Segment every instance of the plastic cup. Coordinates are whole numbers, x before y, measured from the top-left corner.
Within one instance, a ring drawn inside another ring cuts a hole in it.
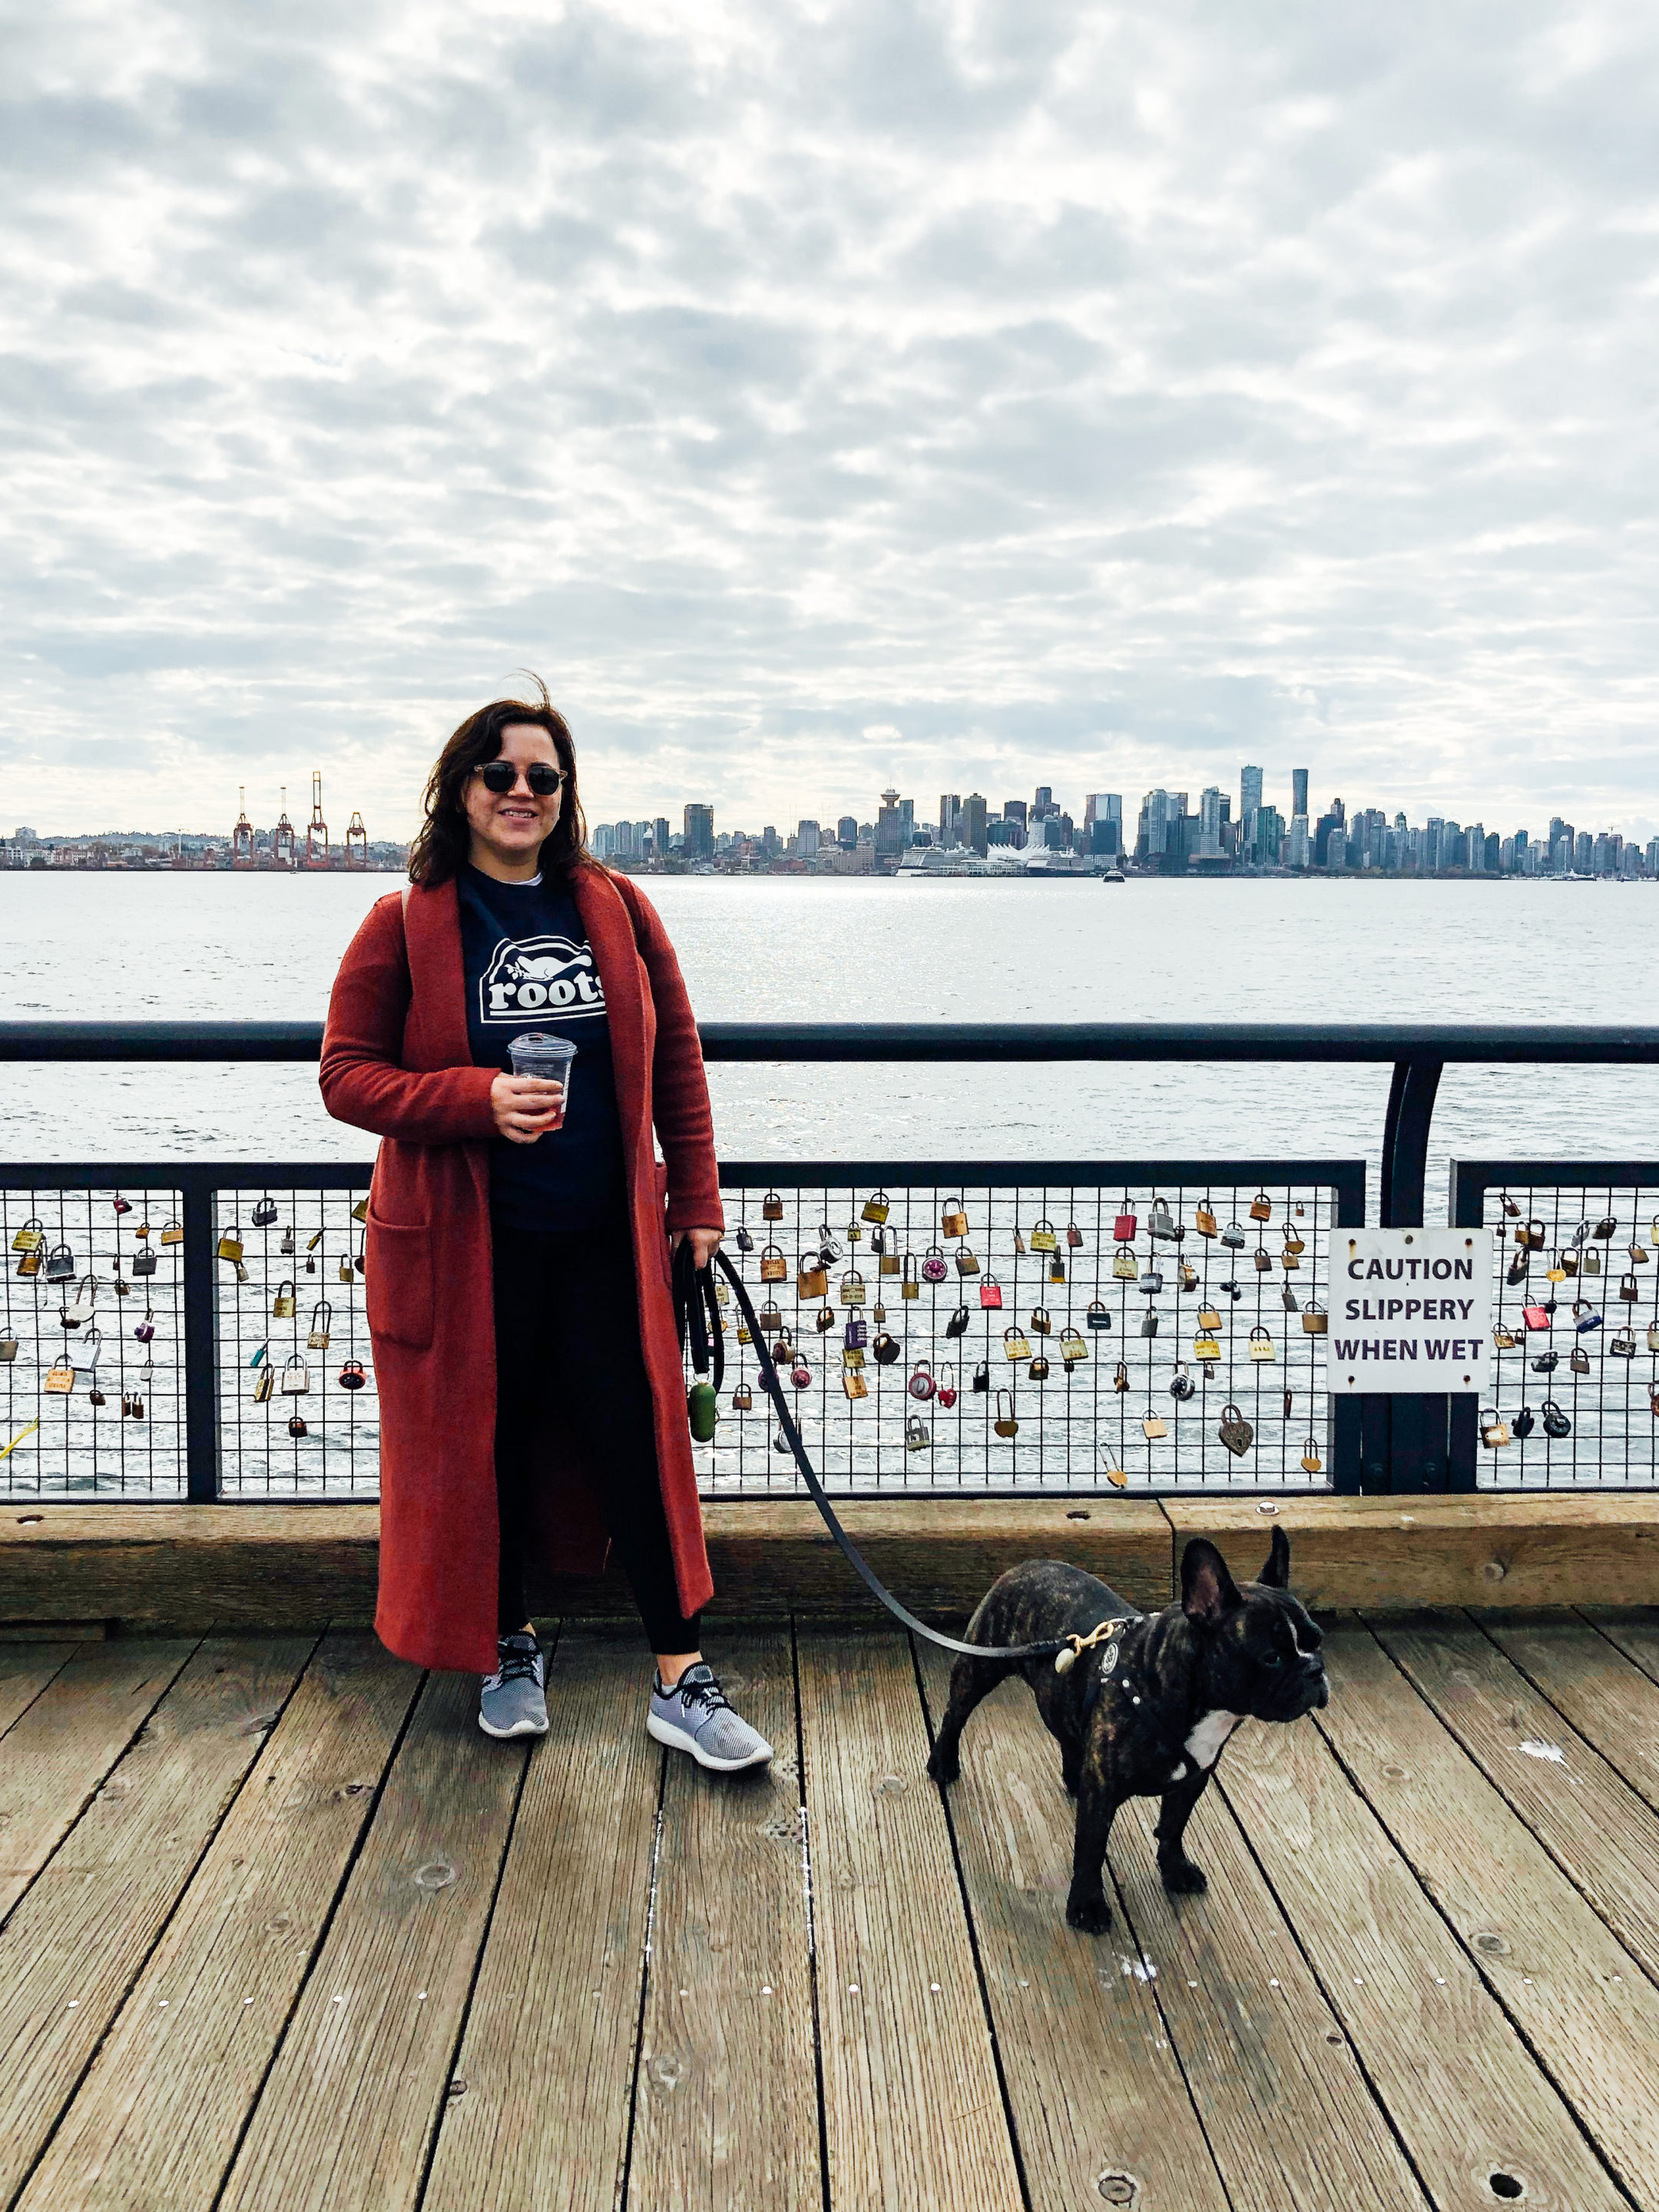
[[[568,1103],[574,1061],[579,1049],[571,1042],[547,1033],[532,1030],[513,1037],[508,1047],[514,1075],[556,1081],[562,1086],[562,1095],[549,1131],[562,1127]]]

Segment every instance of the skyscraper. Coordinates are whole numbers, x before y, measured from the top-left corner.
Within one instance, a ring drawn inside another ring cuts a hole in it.
[[[1242,835],[1248,840],[1254,836],[1253,817],[1262,803],[1263,772],[1260,766],[1246,764],[1241,769],[1241,804],[1240,820]]]
[[[961,814],[961,831],[963,842],[981,857],[988,852],[987,824],[987,803],[982,795],[971,792],[963,803]]]
[[[942,846],[952,847],[960,842],[959,817],[962,805],[960,794],[941,793],[939,802],[939,840]]]
[[[714,851],[714,810],[711,805],[690,803],[685,806],[684,815],[684,850],[687,860],[712,859]]]
[[[1309,771],[1304,768],[1292,769],[1292,817],[1307,815]]]

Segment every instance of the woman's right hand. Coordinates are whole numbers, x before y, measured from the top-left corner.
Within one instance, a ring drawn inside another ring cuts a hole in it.
[[[556,1080],[519,1076],[503,1072],[494,1079],[489,1097],[496,1132],[511,1141],[524,1144],[534,1143],[546,1130],[559,1126],[562,1120],[563,1085]]]

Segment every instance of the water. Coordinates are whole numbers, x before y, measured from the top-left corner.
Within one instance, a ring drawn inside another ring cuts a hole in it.
[[[1659,945],[1659,899],[1651,886],[1530,882],[921,882],[855,879],[665,878],[647,884],[677,945],[695,1006],[702,1019],[1449,1021],[1618,1022],[1650,1015]],[[1125,1062],[1098,1066],[715,1066],[709,1071],[720,1146],[726,1158],[933,1158],[957,1154],[1039,1160],[1172,1154],[1365,1157],[1374,1208],[1388,1066],[1182,1066]],[[397,888],[392,877],[0,876],[5,960],[0,1014],[31,1018],[320,1018],[339,957],[368,904]],[[0,1067],[0,1145],[9,1159],[368,1159],[374,1140],[327,1118],[310,1067]],[[1643,1158],[1656,1151],[1653,1076],[1644,1069],[1449,1068],[1436,1107],[1429,1207],[1443,1203],[1448,1156]]]

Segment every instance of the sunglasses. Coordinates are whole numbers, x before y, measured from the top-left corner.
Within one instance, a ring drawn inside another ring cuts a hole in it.
[[[476,766],[474,772],[481,777],[486,788],[493,794],[504,795],[515,787],[520,772],[512,762],[498,757]],[[541,798],[556,793],[565,778],[565,772],[543,762],[532,763],[523,772],[532,794]]]

